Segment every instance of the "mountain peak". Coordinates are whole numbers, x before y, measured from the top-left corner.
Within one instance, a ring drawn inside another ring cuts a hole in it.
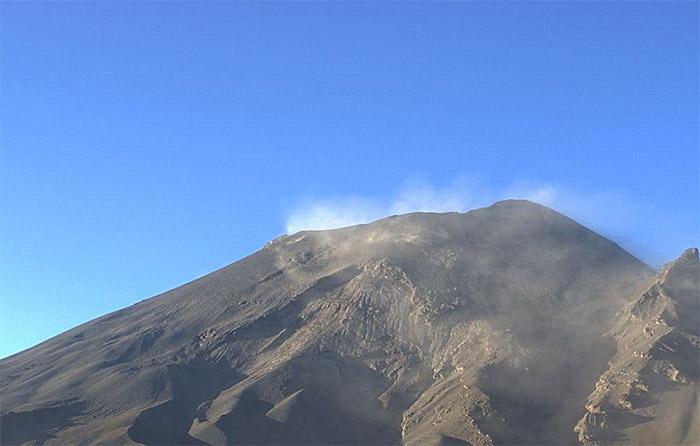
[[[678,263],[691,263],[695,264],[700,263],[699,255],[699,251],[697,247],[692,247],[685,250],[681,255],[675,262]]]
[[[575,440],[573,429],[592,385],[611,359],[607,340],[602,338],[632,285],[650,274],[649,268],[611,241],[555,211],[527,200],[507,200],[465,213],[415,213],[389,217],[372,223],[327,231],[306,231],[274,240],[252,255],[185,285],[77,327],[28,350],[1,361],[2,444],[11,444],[50,438],[58,443],[232,444],[424,444],[426,438],[485,446],[494,443],[569,444]]]
[[[550,209],[547,205],[540,204],[530,200],[524,199],[505,199],[493,203],[491,206],[496,207],[513,207],[515,208],[520,207],[524,207],[546,209]]]
[[[673,280],[680,276],[688,276],[688,280],[692,279],[694,269],[697,269],[700,264],[699,253],[697,248],[692,247],[687,249],[676,259],[667,263],[662,267],[658,276],[658,281],[663,282]]]

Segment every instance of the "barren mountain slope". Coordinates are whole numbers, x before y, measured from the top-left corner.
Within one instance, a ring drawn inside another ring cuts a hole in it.
[[[353,227],[329,231],[307,231],[276,239],[253,255],[188,284],[80,326],[1,362],[2,444],[29,443],[260,444],[407,444],[576,443],[575,424],[584,415],[587,396],[615,353],[615,341],[601,335],[610,329],[613,317],[641,278],[651,277],[651,270],[613,243],[556,212],[530,202],[510,200],[464,214],[407,214]]]
[[[576,426],[581,442],[588,445],[601,443],[620,444],[653,444],[700,445],[700,411],[698,407],[700,372],[700,266],[697,249],[689,249],[678,259],[666,265],[617,315],[614,326],[608,335],[616,341],[617,350],[607,371],[601,375],[586,405],[587,412]]]

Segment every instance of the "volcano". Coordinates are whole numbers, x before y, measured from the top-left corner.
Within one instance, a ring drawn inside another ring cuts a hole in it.
[[[254,254],[192,282],[81,325],[0,362],[1,444],[269,445],[274,444],[453,445],[532,444],[700,444],[699,264],[697,249],[690,249],[658,273],[611,241],[555,211],[527,201],[509,200],[465,213],[416,213],[389,217],[372,223],[328,231],[305,231],[275,239]]]

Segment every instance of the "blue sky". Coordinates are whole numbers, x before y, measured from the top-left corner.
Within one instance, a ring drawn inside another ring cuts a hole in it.
[[[409,210],[464,210],[506,197],[530,197],[569,213],[655,266],[699,243],[698,144],[698,2],[556,2],[360,2],[174,2],[2,2],[2,84],[0,357],[19,351],[75,325],[183,283],[244,256],[286,230],[347,224]]]

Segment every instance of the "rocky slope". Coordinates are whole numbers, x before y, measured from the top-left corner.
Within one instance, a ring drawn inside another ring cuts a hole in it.
[[[700,266],[697,249],[689,249],[678,259],[664,266],[659,274],[632,300],[617,314],[613,328],[606,334],[615,340],[617,348],[608,368],[600,377],[586,404],[587,411],[576,427],[580,441],[587,445],[606,443],[665,444],[700,445],[700,412],[698,408],[700,369]]]
[[[652,271],[615,244],[550,209],[524,201],[507,201],[463,214],[409,214],[333,231],[307,231],[276,239],[251,256],[193,282],[75,328],[30,349],[0,361],[0,394],[2,398],[2,444],[105,444],[568,444],[625,439],[623,430],[646,423],[637,419],[618,422],[608,404],[619,408],[623,390],[593,390],[600,376],[622,382],[621,374],[649,369],[683,382],[683,397],[670,392],[653,416],[672,415],[678,398],[689,404],[696,399],[697,363],[697,319],[684,315],[697,308],[697,283],[674,279],[683,268],[669,267],[657,288],[666,294],[638,304],[628,302],[640,280],[654,281]],[[636,320],[625,323],[627,314],[656,324],[645,342],[675,350],[655,355],[658,365],[642,365],[628,359],[627,346],[644,356]],[[687,438],[694,425],[668,428],[669,439]],[[693,251],[677,262],[692,264]]]

